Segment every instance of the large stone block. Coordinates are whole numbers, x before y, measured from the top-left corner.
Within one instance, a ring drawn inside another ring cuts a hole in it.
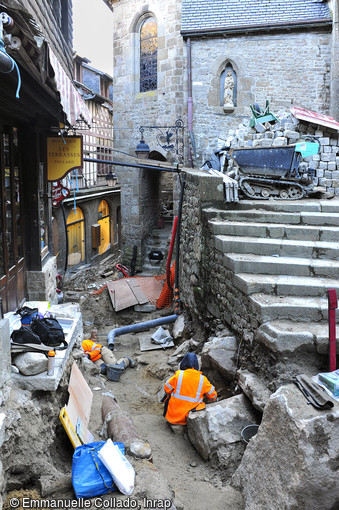
[[[229,336],[225,337],[215,337],[204,345],[201,355],[201,357],[203,364],[215,369],[228,381],[233,381],[236,373],[235,359],[237,347],[237,342],[235,336]]]
[[[254,374],[247,371],[249,370],[238,370],[237,374],[238,376],[238,382],[239,386],[247,397],[251,400],[252,403],[255,408],[262,412],[271,394],[271,393],[260,378]]]
[[[20,373],[27,376],[32,376],[43,373],[47,370],[47,358],[44,353],[30,352],[19,354],[14,358],[14,362],[15,366],[19,369]]]
[[[205,410],[196,412],[190,412],[188,418],[187,427],[189,439],[204,460],[209,459],[214,466],[222,468],[224,475],[230,477],[238,465],[244,450],[244,444],[241,438],[241,432],[247,425],[256,423],[256,416],[253,407],[245,395],[238,395],[227,399],[207,405]]]
[[[339,408],[337,403],[332,410],[321,411],[308,405],[305,398],[296,386],[289,385],[280,388],[276,393],[272,395],[265,408],[262,421],[257,434],[249,443],[232,481],[236,487],[241,488],[245,501],[245,510],[279,509],[300,510],[333,510],[339,507],[338,457],[339,453]]]

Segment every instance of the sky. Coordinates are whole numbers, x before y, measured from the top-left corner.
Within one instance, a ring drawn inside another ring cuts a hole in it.
[[[85,57],[91,61],[89,65],[112,76],[113,70],[113,13],[102,0],[73,0],[73,48],[81,57]]]

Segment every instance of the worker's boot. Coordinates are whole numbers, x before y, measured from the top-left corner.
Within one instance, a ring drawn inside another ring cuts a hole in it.
[[[130,364],[129,359],[128,357],[123,357],[119,359],[116,363],[121,366],[124,366],[124,368],[127,368],[129,365]]]

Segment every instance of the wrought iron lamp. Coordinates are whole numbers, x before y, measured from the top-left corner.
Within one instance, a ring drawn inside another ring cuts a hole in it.
[[[106,174],[105,179],[106,177],[106,182],[107,186],[109,186],[113,187],[117,184],[117,180],[118,180],[116,175],[115,174],[110,172],[111,173]]]
[[[144,141],[143,136],[143,132],[141,132],[141,138],[140,142],[137,146],[135,150],[136,156],[137,154],[137,158],[142,159],[147,159],[150,153],[150,148],[148,144]]]

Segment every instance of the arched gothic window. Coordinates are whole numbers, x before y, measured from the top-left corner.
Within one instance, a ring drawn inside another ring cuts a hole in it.
[[[145,92],[157,89],[157,49],[158,45],[157,30],[157,23],[155,17],[148,17],[142,24],[140,28],[140,92]]]

